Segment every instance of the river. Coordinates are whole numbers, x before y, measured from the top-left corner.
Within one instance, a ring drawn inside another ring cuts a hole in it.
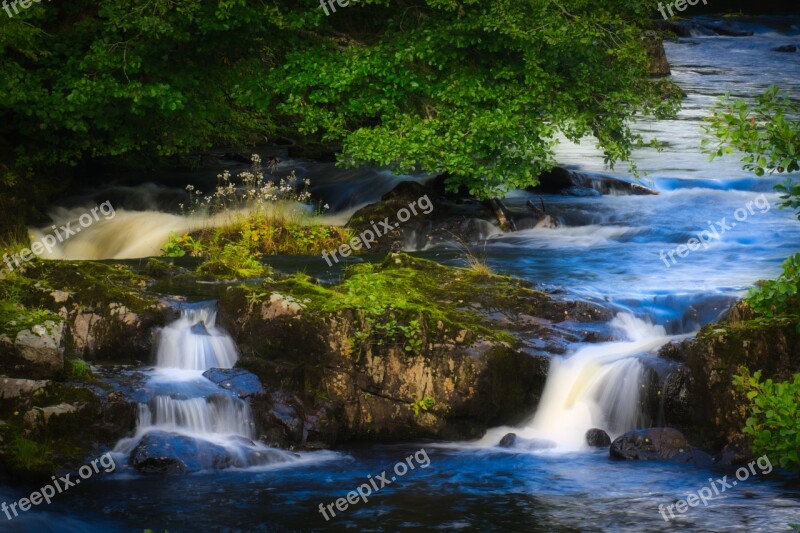
[[[727,92],[750,99],[774,83],[800,96],[800,54],[777,53],[771,48],[800,41],[800,18],[762,17],[735,21],[736,28],[756,32],[752,37],[692,37],[665,44],[675,80],[688,95],[676,120],[639,122],[636,129],[666,142],[663,152],[640,148],[635,156],[657,196],[543,196],[549,212],[562,222],[558,229],[537,228],[492,236],[478,247],[493,269],[558,289],[568,297],[600,302],[619,313],[608,329],[616,335],[615,343],[576,347],[553,367],[541,406],[522,427],[493,429],[479,442],[356,446],[278,463],[156,479],[137,475],[124,468],[59,496],[50,506],[2,525],[9,531],[208,530],[286,531],[327,530],[381,531],[417,530],[512,531],[782,531],[800,520],[800,484],[776,472],[752,477],[668,524],[659,513],[659,504],[669,504],[709,485],[709,478],[721,477],[719,471],[683,465],[612,461],[605,450],[588,450],[575,440],[589,427],[606,424],[613,436],[637,424],[637,413],[629,407],[637,393],[642,361],[671,339],[691,334],[715,319],[757,280],[777,276],[783,259],[800,249],[800,225],[792,212],[777,209],[778,197],[771,189],[778,179],[756,177],[743,171],[735,156],[711,162],[699,150],[702,120],[717,97]],[[341,216],[389,191],[401,177],[369,170],[339,172],[327,164],[292,161],[283,166],[313,178],[322,191],[337,191],[331,201]],[[317,508],[343,496],[423,447],[431,463],[409,473],[327,522]],[[628,178],[624,168],[609,173],[593,146],[564,144],[558,147],[558,160],[570,169]],[[187,226],[179,216],[128,211],[117,216],[126,221],[148,219],[156,234],[152,242],[118,245],[122,257],[164,241],[162,232]],[[526,436],[548,438],[558,446],[535,452],[508,451],[494,446],[504,433],[512,430]],[[705,230],[719,234],[682,257],[668,253]],[[460,264],[461,254],[444,248],[416,252],[449,264]],[[29,493],[25,487],[0,487],[0,495],[8,502]],[[86,246],[77,246],[62,256],[90,258]],[[295,259],[278,259],[275,264],[288,268],[304,265]],[[516,191],[508,202],[525,202],[532,194]],[[596,392],[615,382],[621,385],[609,396]],[[107,239],[141,239],[122,236],[110,226]]]

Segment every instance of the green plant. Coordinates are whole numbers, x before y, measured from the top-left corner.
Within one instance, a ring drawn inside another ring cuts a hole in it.
[[[424,398],[415,402],[411,403],[411,408],[414,412],[415,416],[419,416],[422,411],[427,411],[432,408],[435,404],[435,400],[430,396],[425,396]]]
[[[733,381],[735,387],[746,394],[751,403],[749,408],[751,416],[747,420],[742,432],[752,438],[754,450],[758,453],[770,456],[773,460],[777,459],[782,467],[793,469],[800,469],[800,374],[794,374],[792,381],[778,382],[768,379],[762,382],[760,370],[751,375],[747,368],[740,366],[738,375],[734,376]]]
[[[17,467],[27,471],[44,471],[50,468],[52,457],[52,452],[47,445],[22,437],[16,437],[12,443],[11,448],[11,454]]]
[[[163,255],[167,257],[182,257],[186,255],[185,244],[186,235],[182,236],[178,236],[175,232],[170,232],[168,241],[166,242],[162,248]]]
[[[399,330],[404,334],[406,340],[405,351],[418,353],[422,351],[423,345],[423,334],[422,323],[418,320],[410,320],[408,326],[399,326]]]
[[[70,371],[71,375],[77,378],[88,378],[92,376],[92,372],[91,365],[85,361],[81,359],[74,359],[69,362],[70,366]]]
[[[762,282],[750,291],[746,300],[748,305],[760,316],[769,319],[780,317],[786,317],[799,318],[800,308],[800,252],[786,259],[783,265],[783,271],[777,279]],[[797,328],[800,334],[800,323]]]
[[[778,87],[772,86],[751,105],[742,100],[734,100],[728,95],[719,100],[706,120],[704,128],[706,135],[702,142],[704,150],[712,159],[739,151],[743,153],[742,159],[743,167],[759,176],[776,173],[789,173],[800,170],[800,107],[781,94]],[[783,193],[781,207],[800,208],[800,184],[788,180],[783,184],[775,187]]]

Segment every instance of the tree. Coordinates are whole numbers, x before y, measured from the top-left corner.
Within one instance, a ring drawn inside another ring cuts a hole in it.
[[[401,171],[420,170],[448,172],[451,189],[463,185],[474,195],[490,199],[512,188],[535,184],[540,172],[553,166],[553,136],[559,131],[574,140],[591,134],[605,152],[608,163],[629,159],[637,139],[627,125],[638,114],[668,115],[677,109],[677,94],[648,79],[648,59],[643,42],[644,28],[655,9],[653,0],[492,0],[360,0],[327,15],[317,0],[226,1],[182,0],[78,0],[70,2],[37,3],[0,23],[0,91],[0,156],[5,166],[4,184],[98,157],[163,157],[226,144],[239,146],[279,136],[338,145],[342,165],[389,165]]]

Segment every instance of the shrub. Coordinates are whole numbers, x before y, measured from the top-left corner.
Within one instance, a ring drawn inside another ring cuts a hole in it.
[[[775,382],[771,379],[761,382],[761,370],[757,371],[751,376],[748,369],[740,366],[739,375],[734,376],[734,385],[741,391],[746,392],[748,398],[751,402],[750,407],[751,416],[747,420],[743,432],[752,438],[754,450],[759,454],[765,454],[778,461],[783,468],[800,469],[800,413],[797,408],[800,403],[800,374],[795,374],[792,381],[782,382]]]

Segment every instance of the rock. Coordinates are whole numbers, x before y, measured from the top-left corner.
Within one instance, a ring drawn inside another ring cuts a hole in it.
[[[753,450],[751,442],[746,436],[740,434],[733,437],[718,453],[715,458],[716,464],[720,466],[737,466],[749,462],[757,457]]]
[[[284,316],[296,316],[303,308],[302,304],[292,298],[274,292],[270,297],[269,301],[263,303],[261,312],[263,320],[271,320],[277,317]]]
[[[609,450],[611,458],[631,460],[669,460],[682,453],[692,448],[682,433],[672,428],[651,428],[632,431],[619,437],[612,442]]]
[[[592,447],[607,447],[611,445],[611,440],[608,434],[604,430],[596,428],[594,428],[587,431],[586,436],[586,440],[588,445]]]
[[[513,433],[507,433],[498,444],[498,447],[532,451],[556,448],[556,443],[546,439],[528,439],[522,438]]]
[[[690,464],[699,467],[708,467],[714,465],[714,458],[709,454],[700,450],[693,449],[678,454],[671,459],[671,462],[679,464]]]
[[[791,44],[789,45],[784,45],[773,48],[771,50],[776,52],[787,53],[792,53],[797,52],[798,48],[796,45]]]
[[[683,349],[688,374],[680,394],[685,396],[690,404],[683,412],[685,426],[680,429],[704,448],[716,450],[739,435],[749,415],[750,402],[745,393],[732,386],[734,376],[738,374],[741,366],[754,370],[763,370],[762,378],[777,381],[791,380],[792,375],[800,371],[800,334],[793,323],[755,321],[746,304],[741,303],[734,306],[723,321],[704,326],[692,341],[686,343]]]
[[[145,474],[174,474],[194,472],[202,470],[214,470],[228,468],[235,465],[234,459],[226,448],[209,442],[182,435],[158,431],[153,431],[145,435],[131,453],[129,459],[131,466],[139,472]]]
[[[259,379],[256,375],[244,369],[239,368],[231,369],[221,369],[215,368],[204,371],[203,376],[222,388],[233,392],[240,398],[246,398],[263,392],[263,388]]]
[[[44,325],[35,326],[30,330],[23,330],[18,333],[14,342],[14,346],[20,358],[24,360],[30,368],[29,377],[53,377],[63,369],[64,361],[64,322],[57,324],[48,320]]]
[[[24,396],[30,395],[50,385],[52,381],[44,380],[36,380],[0,377],[0,400],[14,400]]]
[[[422,325],[411,339],[398,327],[386,334],[370,325],[358,308],[348,307],[347,286],[326,287],[308,279],[294,289],[279,282],[266,282],[265,294],[279,293],[304,304],[295,314],[264,315],[245,289],[232,286],[220,296],[218,321],[234,338],[243,353],[239,366],[257,375],[266,391],[250,398],[259,438],[268,443],[284,446],[306,446],[310,441],[389,440],[426,438],[463,439],[480,437],[489,426],[518,423],[535,408],[547,378],[552,350],[559,350],[567,329],[574,324],[609,320],[609,312],[589,304],[557,301],[516,279],[488,276],[465,269],[455,269],[403,254],[391,254],[383,264],[371,267],[370,279],[394,288],[392,294],[402,294],[407,306],[421,310],[410,317],[399,311],[393,320],[405,328],[411,319]],[[430,404],[422,410],[417,403],[428,398]],[[380,306],[389,295],[378,293]],[[540,343],[524,345],[532,337]]]
[[[697,399],[693,395],[693,386],[689,370],[682,366],[670,372],[664,381],[661,393],[663,408],[663,421],[667,426],[680,428],[685,431],[691,428]]]
[[[539,175],[539,185],[525,189],[531,192],[542,194],[559,194],[579,196],[596,196],[608,194],[623,195],[658,195],[658,192],[635,182],[629,181],[614,177],[608,176],[588,174],[555,166],[552,170]],[[596,191],[592,195],[589,190]]]
[[[663,40],[657,32],[653,31],[646,31],[644,35],[645,45],[648,54],[650,58],[650,75],[656,77],[665,77],[671,74],[670,66],[667,57],[663,44]]]

